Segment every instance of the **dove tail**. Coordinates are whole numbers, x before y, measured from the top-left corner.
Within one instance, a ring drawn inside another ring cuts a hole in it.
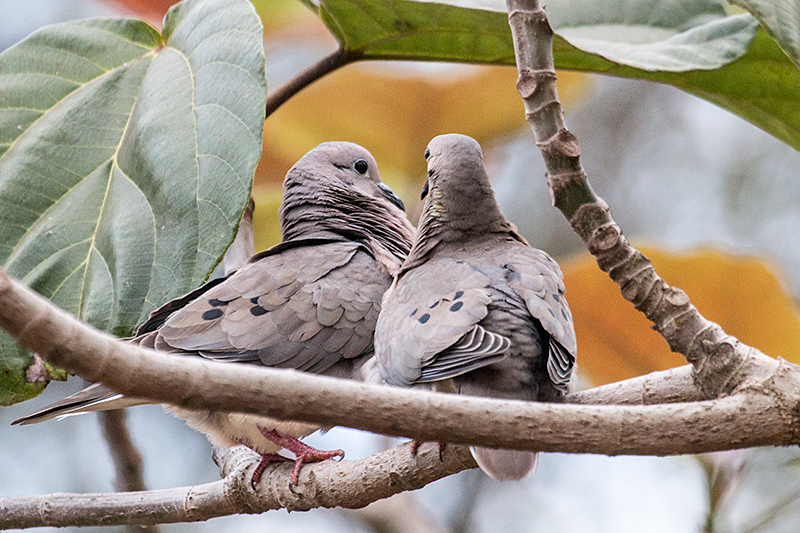
[[[126,397],[111,390],[100,384],[95,384],[62,400],[12,422],[11,425],[28,425],[43,422],[55,418],[59,418],[96,411],[102,411],[125,408],[137,405],[152,403],[143,399]]]
[[[538,452],[498,449],[473,446],[469,449],[482,471],[492,478],[501,481],[511,481],[523,479],[534,471],[538,463]]]

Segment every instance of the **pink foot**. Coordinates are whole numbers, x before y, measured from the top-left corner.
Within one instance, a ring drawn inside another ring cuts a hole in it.
[[[264,470],[266,466],[274,462],[291,462],[291,459],[282,456],[276,453],[272,453],[268,454],[260,454],[262,458],[260,462],[254,470],[251,479],[251,486],[254,490],[261,479]]]
[[[290,451],[296,455],[289,485],[290,489],[298,483],[300,470],[303,464],[317,462],[337,457],[344,458],[344,451],[340,449],[338,450],[327,451],[319,450],[305,444],[297,439],[283,435],[274,430],[266,429],[259,426],[258,428],[262,435],[269,440],[285,449]]]

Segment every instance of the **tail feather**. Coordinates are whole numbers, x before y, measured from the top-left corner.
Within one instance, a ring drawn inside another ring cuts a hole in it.
[[[498,449],[473,446],[469,449],[482,471],[495,480],[505,481],[520,480],[532,473],[538,464],[538,452]]]
[[[103,411],[123,408],[150,403],[148,400],[127,397],[115,392],[101,384],[94,384],[62,400],[52,404],[40,410],[13,421],[11,425],[28,425],[46,421],[50,419],[96,411]]]

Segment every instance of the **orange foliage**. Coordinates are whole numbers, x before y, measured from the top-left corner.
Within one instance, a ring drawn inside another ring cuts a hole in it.
[[[702,249],[687,253],[677,254],[651,248],[640,248],[667,282],[684,290],[703,316],[718,323],[726,332],[772,356],[779,356],[794,362],[800,362],[800,319],[797,308],[772,269],[761,259],[751,256],[737,256],[710,249]],[[604,384],[686,364],[684,357],[671,352],[662,337],[651,329],[651,323],[628,302],[623,299],[618,288],[590,257],[581,258],[562,263],[569,302],[574,316],[578,341],[578,364],[581,372],[595,384]]]

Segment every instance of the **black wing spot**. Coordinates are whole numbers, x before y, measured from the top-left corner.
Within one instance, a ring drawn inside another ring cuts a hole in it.
[[[563,308],[561,309],[561,313],[564,319],[568,321],[569,321],[569,318],[565,312]]]
[[[440,300],[436,301],[436,302],[429,306],[429,309],[432,309],[436,307],[440,302]]]
[[[548,311],[550,315],[554,318],[555,318],[555,315],[552,309],[548,307]]]
[[[453,299],[456,300],[457,300],[463,296],[465,292],[460,290],[456,292]]]
[[[209,299],[208,302],[212,307],[219,307],[228,305],[229,301],[224,301],[214,298],[213,299]]]
[[[214,320],[221,317],[225,313],[220,309],[211,309],[204,312],[201,316],[204,320]]]
[[[418,319],[419,323],[424,324],[430,319],[430,315],[427,313],[425,313]]]
[[[250,298],[250,302],[255,305],[259,305],[258,304],[259,297],[257,296],[255,297]]]
[[[459,301],[452,304],[449,309],[451,312],[455,312],[459,310],[463,307],[463,301]]]
[[[553,293],[553,295],[552,295],[555,301],[560,303],[560,297],[557,293]]]
[[[414,317],[418,310],[416,307],[409,316],[410,317]]]
[[[254,316],[260,316],[266,314],[268,311],[264,308],[260,306],[257,305],[250,308],[250,313]]]

